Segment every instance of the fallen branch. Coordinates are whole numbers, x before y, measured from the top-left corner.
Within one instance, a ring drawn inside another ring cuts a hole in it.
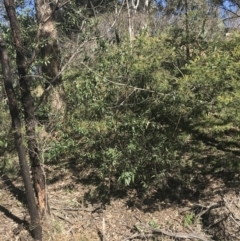
[[[177,233],[171,232],[171,233],[161,229],[158,229],[149,227],[152,231],[154,233],[162,234],[172,237],[176,238],[191,239],[196,239],[204,241],[209,241],[212,239],[209,239],[199,234],[195,233],[179,233],[181,232]]]
[[[107,241],[106,234],[106,227],[105,220],[103,217],[102,224],[102,233],[103,241]]]
[[[73,223],[67,219],[59,215],[55,214],[54,213],[55,216],[62,220],[67,222],[72,225],[73,225]]]
[[[148,227],[152,233],[146,233],[146,234],[142,232],[143,233],[139,233],[141,234],[136,233],[133,235],[125,239],[124,240],[124,241],[131,240],[138,238],[142,238],[151,237],[155,236],[156,234],[160,234],[175,238],[190,239],[197,239],[203,241],[211,241],[211,239],[205,237],[199,234],[195,233],[185,233],[169,232],[165,231],[165,230]]]
[[[192,209],[196,208],[200,208],[203,210],[198,214],[196,215],[195,220],[199,219],[200,217],[206,213],[208,213],[213,209],[221,207],[225,205],[224,202],[220,201],[219,202],[210,204],[210,205],[205,206],[200,204],[197,204],[192,207]]]
[[[136,239],[142,239],[151,238],[157,235],[151,234],[137,233],[136,233],[131,236],[123,240],[124,241],[126,241]]]
[[[143,223],[140,219],[136,217],[140,222],[141,225],[146,229],[145,232],[142,230],[141,229],[141,233],[138,234],[136,233],[133,235],[124,240],[124,241],[131,240],[137,238],[143,238],[147,236],[152,235],[152,236],[158,234],[164,235],[175,238],[188,239],[197,239],[203,241],[211,241],[211,239],[209,238],[207,238],[199,234],[195,233],[189,233],[173,232],[169,232],[162,229],[153,228],[148,225]]]
[[[224,215],[224,217],[216,221],[207,227],[208,229],[212,228],[212,227],[217,225],[226,220],[228,220],[226,219],[230,216],[228,215]]]
[[[239,211],[239,207],[232,199],[230,202],[228,201],[223,197],[222,198],[225,204],[226,208],[229,212],[229,216],[239,227],[240,225],[239,220],[240,222],[240,217],[238,215]]]

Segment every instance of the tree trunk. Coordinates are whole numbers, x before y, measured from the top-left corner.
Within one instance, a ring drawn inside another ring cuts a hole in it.
[[[190,54],[189,43],[189,23],[188,8],[188,0],[186,0],[184,1],[185,15],[185,22],[186,38],[186,56],[187,62],[190,58]]]
[[[35,4],[38,24],[40,29],[40,33],[39,38],[41,43],[44,43],[40,50],[42,59],[44,60],[42,66],[42,71],[43,75],[46,80],[45,85],[46,91],[48,91],[50,86],[54,86],[58,85],[58,88],[51,92],[49,99],[51,105],[52,111],[53,116],[58,116],[58,119],[63,117],[65,112],[65,103],[63,99],[64,93],[63,89],[59,85],[62,80],[60,72],[60,52],[58,42],[58,35],[56,25],[55,16],[55,12],[58,7],[58,0],[35,0]]]
[[[42,71],[47,81],[45,86],[49,86],[50,84],[55,85],[61,82],[61,74],[59,77],[60,59],[60,53],[58,43],[58,38],[55,20],[54,15],[57,8],[57,1],[43,0],[35,0],[35,4],[37,16],[37,20],[39,25],[40,31],[40,35],[39,37],[41,42],[44,43],[41,48],[41,55],[45,62],[42,66]]]
[[[24,47],[22,43],[21,35],[21,31],[19,25],[16,15],[15,8],[13,0],[4,0],[4,2],[8,17],[10,21],[10,24],[13,35],[16,52],[16,62],[18,70],[20,87],[21,95],[21,101],[24,111],[25,125],[28,144],[29,155],[31,163],[32,175],[35,192],[38,200],[39,209],[42,216],[47,210],[49,213],[46,190],[45,185],[45,177],[41,166],[39,149],[37,144],[35,131],[36,121],[34,114],[34,101],[31,93],[29,84],[32,78],[28,76],[28,71],[25,59],[24,52]]]
[[[34,240],[42,240],[42,228],[40,223],[40,219],[35,199],[33,188],[31,181],[29,169],[27,162],[25,149],[23,144],[23,140],[21,132],[21,123],[17,103],[17,99],[13,89],[12,78],[6,47],[4,42],[2,34],[0,32],[0,58],[2,67],[2,71],[4,80],[4,84],[6,92],[8,98],[9,108],[12,120],[12,125],[14,136],[15,144],[18,154],[20,167],[25,189],[27,202],[30,216],[31,218],[31,225],[33,233]]]
[[[130,44],[132,48],[132,42],[134,39],[134,30],[133,21],[132,14],[129,3],[129,0],[126,0],[127,7],[128,19],[128,28],[129,34]]]

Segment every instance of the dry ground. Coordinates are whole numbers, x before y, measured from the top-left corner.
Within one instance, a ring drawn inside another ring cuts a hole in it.
[[[167,199],[165,201],[157,199],[151,203],[145,203],[138,199],[134,191],[129,192],[128,198],[112,198],[111,203],[104,205],[101,203],[89,201],[86,197],[92,194],[95,186],[81,184],[76,182],[74,176],[65,170],[62,179],[48,186],[49,202],[51,209],[51,216],[46,219],[43,226],[44,232],[43,240],[64,241],[76,240],[83,241],[100,240],[111,241],[136,240],[170,240],[181,240],[170,236],[181,235],[185,240],[189,240],[187,235],[197,235],[190,240],[220,240],[219,237],[223,240],[240,240],[239,229],[240,231],[240,205],[239,196],[234,189],[230,188],[226,189],[225,184],[220,179],[216,179],[211,176],[207,176],[211,184],[208,188],[204,190],[205,195],[194,203],[188,200],[182,200],[182,202],[175,203]],[[28,222],[29,218],[25,203],[22,183],[20,177],[13,180],[3,175],[0,180],[0,241],[32,240],[28,230]],[[154,228],[166,231],[165,234],[156,233],[154,238],[152,232]]]

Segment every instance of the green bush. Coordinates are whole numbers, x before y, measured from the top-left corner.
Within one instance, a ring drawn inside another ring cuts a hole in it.
[[[236,111],[236,106],[239,100],[238,93],[239,74],[234,70],[238,69],[238,39],[231,40],[231,49],[227,42],[210,42],[208,48],[196,57],[181,65],[177,61],[180,56],[175,44],[171,43],[167,33],[154,38],[144,34],[135,40],[132,49],[127,41],[116,47],[105,43],[104,48],[100,48],[96,59],[87,66],[83,61],[80,66],[69,69],[68,73],[64,76],[65,80],[64,84],[67,95],[68,112],[65,122],[59,128],[61,142],[55,144],[53,159],[65,155],[96,170],[97,175],[102,179],[114,177],[117,181],[126,185],[138,184],[147,187],[155,185],[173,173],[177,176],[182,164],[181,157],[188,147],[189,131],[197,126],[201,126],[204,121],[209,121],[209,117],[216,112],[224,118],[231,117],[235,122],[240,116],[232,116],[232,111]],[[227,112],[223,113],[227,106]]]

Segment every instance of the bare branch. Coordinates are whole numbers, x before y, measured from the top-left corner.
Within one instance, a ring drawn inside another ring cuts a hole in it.
[[[121,86],[125,86],[129,88],[133,88],[135,92],[137,90],[145,91],[153,93],[156,92],[156,91],[148,89],[140,88],[139,88],[135,86],[130,85],[123,83],[121,83],[109,80],[106,78],[100,75],[89,67],[89,65],[88,67],[85,63],[81,62],[81,64],[85,66],[88,70],[92,72],[98,76],[102,78],[107,82],[111,83],[115,85]]]
[[[224,6],[220,7],[227,12],[228,12],[236,16],[236,17],[240,17],[240,15],[239,15],[235,12],[230,9],[229,9]]]

